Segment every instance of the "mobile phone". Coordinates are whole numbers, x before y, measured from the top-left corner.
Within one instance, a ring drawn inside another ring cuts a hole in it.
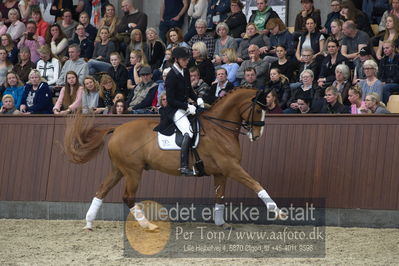
[[[27,37],[28,40],[33,40],[34,33],[30,32],[28,32]]]

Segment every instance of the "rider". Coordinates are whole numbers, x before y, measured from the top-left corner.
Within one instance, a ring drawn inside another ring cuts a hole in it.
[[[193,133],[189,120],[186,116],[191,115],[195,115],[196,111],[196,106],[192,105],[194,101],[197,100],[197,105],[203,107],[204,103],[202,98],[198,98],[191,86],[189,71],[187,69],[188,61],[189,63],[190,54],[188,49],[183,47],[175,47],[172,52],[172,56],[174,63],[171,70],[168,74],[165,81],[166,92],[168,105],[165,109],[165,114],[171,117],[176,126],[184,136],[181,147],[181,161],[180,174],[187,176],[194,175],[194,173],[188,166],[189,147]]]

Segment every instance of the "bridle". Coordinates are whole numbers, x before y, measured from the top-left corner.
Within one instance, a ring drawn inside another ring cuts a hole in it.
[[[240,112],[240,117],[249,109],[250,109],[246,120],[244,120],[241,122],[237,122],[204,115],[201,116],[219,127],[229,131],[243,135],[251,135],[252,137],[254,127],[263,127],[265,124],[265,122],[261,120],[259,121],[254,121],[255,109],[256,105],[259,105],[264,111],[266,108],[266,104],[261,102],[262,97],[264,98],[262,91],[258,91],[256,97],[253,98],[249,104],[244,110]],[[226,123],[239,126],[234,128],[227,126],[223,125],[222,123]],[[242,132],[240,129],[242,127],[248,132]]]

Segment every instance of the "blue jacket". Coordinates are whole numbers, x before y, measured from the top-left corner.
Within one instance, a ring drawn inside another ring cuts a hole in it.
[[[286,30],[282,32],[275,35],[270,34],[270,45],[271,47],[275,47],[278,45],[283,45],[286,47],[287,53],[288,56],[292,56],[295,55],[295,47],[293,37],[291,33]]]
[[[25,86],[25,90],[22,99],[21,104],[23,104],[27,106],[26,112],[30,112],[33,114],[52,114],[53,103],[52,102],[52,94],[47,83],[43,82],[42,81],[39,85],[35,95],[33,99],[33,105],[29,107],[27,104],[27,98],[29,93],[32,89],[32,85],[30,84],[26,84]]]
[[[4,92],[3,91],[3,95],[8,95],[8,94],[13,96],[15,105],[16,108],[19,109],[22,99],[24,92],[24,86],[19,86],[21,87],[10,87],[6,88]],[[2,106],[2,102],[0,102],[0,107]]]

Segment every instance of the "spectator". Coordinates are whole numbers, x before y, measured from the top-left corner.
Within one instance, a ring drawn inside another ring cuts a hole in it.
[[[56,83],[59,86],[64,85],[65,80],[65,76],[68,71],[73,71],[78,75],[79,79],[79,83],[82,84],[83,82],[84,77],[88,75],[88,68],[87,63],[83,60],[85,59],[80,58],[80,49],[79,45],[75,44],[73,44],[68,47],[69,60],[67,60],[62,68],[59,78]]]
[[[95,112],[96,109],[98,105],[99,97],[99,84],[96,79],[92,76],[87,76],[84,78],[84,82],[82,98],[82,113],[86,114],[88,113]]]
[[[161,0],[160,16],[159,33],[161,39],[165,44],[166,40],[166,33],[172,28],[177,27],[182,28],[184,21],[184,16],[189,6],[188,0]]]
[[[324,44],[325,40],[324,36],[318,31],[316,31],[316,26],[315,22],[313,18],[308,18],[306,21],[306,31],[302,33],[302,34],[299,38],[298,47],[297,45],[296,56],[297,60],[300,61],[301,59],[301,53],[302,49],[307,48],[308,48],[312,49],[314,53],[313,55],[313,59],[314,59],[321,54],[324,48]]]
[[[244,70],[244,78],[241,83],[241,86],[244,87],[252,88],[256,88],[260,90],[264,89],[264,87],[258,87],[257,82],[257,76],[256,69],[253,67],[249,67]]]
[[[228,81],[227,76],[227,70],[223,68],[219,68],[215,71],[216,73],[216,81],[212,84],[210,88],[209,93],[205,102],[212,104],[219,98],[223,97],[227,92],[231,91],[234,87],[232,83]]]
[[[9,94],[4,94],[3,98],[2,96],[1,109],[0,114],[7,115],[11,115],[20,114],[20,113],[19,109],[18,111],[15,105],[13,96]]]
[[[121,57],[119,53],[117,52],[112,52],[110,56],[110,61],[112,66],[108,69],[108,73],[115,82],[117,85],[118,91],[126,95],[128,94],[127,89],[128,72],[126,68],[121,64]]]
[[[334,20],[339,20],[341,16],[340,14],[341,8],[342,0],[331,0],[331,12],[327,16],[327,18],[323,28],[321,30],[322,33],[327,34],[332,34],[331,25]]]
[[[319,61],[315,60],[313,54],[313,50],[309,48],[303,48],[301,54],[301,60],[299,64],[299,69],[298,73],[302,73],[303,71],[307,69],[312,70],[312,74],[315,79],[317,80],[319,76],[320,69],[320,65]],[[290,82],[295,82],[290,84],[291,89],[292,88],[301,86],[298,82],[300,78],[296,76],[296,79],[292,78],[295,80],[290,80]]]
[[[172,53],[172,49],[166,49],[165,52],[165,56],[162,63],[161,67],[159,69],[160,71],[164,71],[167,67],[168,68],[172,67],[173,63]]]
[[[23,114],[52,114],[52,106],[53,108],[52,99],[52,95],[50,91],[49,87],[47,83],[42,81],[39,70],[33,69],[29,74],[29,83],[25,84],[24,92],[21,103],[20,110]]]
[[[254,23],[248,23],[246,27],[246,32],[244,36],[242,41],[240,43],[237,53],[239,57],[238,60],[240,63],[245,60],[248,60],[249,58],[248,48],[252,45],[257,45],[258,47],[262,47],[262,51],[259,52],[262,52],[267,51],[270,46],[270,42],[268,37],[265,35],[260,35],[258,32],[256,27]]]
[[[88,61],[89,74],[92,75],[99,72],[103,72],[107,71],[110,66],[111,68],[110,59],[110,54],[115,51],[115,45],[109,38],[109,32],[108,28],[105,27],[100,29],[100,37],[101,41],[100,42],[96,42],[95,45],[93,54],[93,58]]]
[[[123,0],[121,5],[124,15],[118,25],[116,32],[117,32],[116,37],[117,40],[122,46],[123,49],[123,43],[127,44],[131,31],[135,29],[139,29],[143,35],[147,27],[147,23],[148,19],[146,14],[136,9],[133,3],[133,0]]]
[[[61,30],[65,35],[68,40],[72,40],[73,34],[76,27],[78,23],[74,20],[72,18],[72,11],[67,9],[64,9],[62,17],[62,20],[58,21],[57,24],[59,25]]]
[[[380,95],[377,93],[373,92],[373,93],[368,94],[365,99],[365,105],[368,111],[373,114],[390,114],[390,113],[386,108],[385,104],[380,101]]]
[[[386,28],[385,33],[381,38],[379,41],[378,50],[377,48],[376,56],[378,60],[381,60],[383,55],[383,51],[382,47],[384,41],[392,41],[394,42],[396,47],[398,47],[399,43],[399,20],[396,16],[392,15],[388,15],[386,19]]]
[[[79,18],[79,23],[81,23],[84,27],[85,33],[87,38],[93,42],[95,41],[97,34],[97,28],[90,24],[90,19],[88,13],[87,13],[84,11],[80,13]],[[110,38],[112,35],[110,31],[110,33]]]
[[[113,105],[113,100],[116,95],[116,84],[113,80],[108,74],[103,74],[100,81],[99,98],[98,105],[96,109],[95,108],[95,113],[98,114],[108,113],[108,109],[109,111]]]
[[[18,48],[20,49],[23,47],[27,47],[30,51],[31,58],[30,56],[30,58],[33,63],[35,63],[40,59],[37,49],[41,46],[45,44],[45,40],[40,36],[36,35],[36,26],[35,22],[31,21],[29,21],[26,27],[27,31],[23,33],[23,35],[21,39],[18,44]]]
[[[362,10],[367,16],[371,24],[379,24],[383,15],[385,10],[389,10],[390,6],[387,0],[363,0],[362,5]]]
[[[166,93],[165,83],[166,77],[169,72],[171,69],[171,67],[167,67],[169,68],[165,68],[162,73],[162,78],[161,82],[157,82],[158,84],[158,89],[156,95],[157,102],[157,106],[159,106],[160,105],[162,100],[161,101],[161,96],[164,92]],[[198,75],[199,77],[199,74]]]
[[[342,29],[343,28],[343,24],[342,20],[338,19],[334,20],[333,20],[330,25],[331,33],[326,42],[324,43],[328,43],[331,40],[337,40],[339,44],[339,46],[342,46],[342,42],[344,35]],[[325,52],[327,50],[326,47],[324,48]]]
[[[115,38],[117,26],[119,24],[119,20],[117,16],[115,14],[115,6],[110,3],[109,3],[105,5],[105,12],[104,16],[100,21],[97,27],[99,29],[105,26],[109,28],[110,34],[110,38],[112,41],[116,41],[116,38]],[[98,32],[97,30],[97,35],[96,39],[99,39]]]
[[[304,97],[300,96],[299,95],[296,103],[297,103],[298,108],[296,111],[297,113],[302,114],[314,113],[310,106],[311,106],[312,100],[311,98]]]
[[[2,14],[2,18],[4,18],[7,22],[7,19],[10,19],[9,15],[9,11],[12,9],[15,9],[18,13],[19,15],[18,6],[18,0],[5,0],[0,3],[0,11]]]
[[[36,67],[39,71],[43,79],[45,79],[48,85],[52,86],[56,85],[56,83],[59,77],[61,65],[58,59],[53,55],[49,46],[45,45],[45,46],[40,47],[38,51],[41,59],[38,61]]]
[[[347,64],[348,62],[347,58],[342,55],[339,50],[339,44],[337,40],[329,40],[327,44],[327,48],[328,54],[323,60],[321,65],[320,76],[319,74],[318,85],[319,87],[323,87],[330,86],[334,80],[335,78],[335,69],[338,65],[343,64]]]
[[[5,25],[2,17],[1,12],[0,13],[0,35],[6,34],[7,32],[8,27]]]
[[[61,60],[62,60],[66,53],[68,48],[68,40],[66,36],[59,25],[57,24],[52,24],[48,29],[46,36],[46,42],[51,48],[52,53],[56,56],[59,56]]]
[[[356,28],[356,24],[350,20],[343,23],[343,31],[344,37],[342,41],[342,45],[341,49],[342,55],[348,58],[349,60],[354,61],[358,60],[360,49],[369,45],[369,37],[367,33]]]
[[[355,6],[351,0],[346,0],[346,1],[342,3],[340,13],[344,21],[353,21],[357,27],[358,30],[362,30],[368,34],[368,36],[372,36],[374,35],[371,28],[369,19],[365,13],[355,7]]]
[[[242,79],[244,78],[244,72],[248,67],[252,67],[256,69],[256,83],[255,87],[258,88],[263,88],[265,84],[266,80],[266,73],[268,72],[269,68],[268,63],[260,58],[260,54],[259,47],[253,44],[249,46],[248,51],[249,57],[250,59],[243,61],[239,69],[238,69],[236,77]]]
[[[373,60],[367,60],[363,65],[363,69],[366,76],[366,79],[360,81],[359,85],[362,91],[363,98],[362,99],[364,100],[366,96],[370,93],[377,93],[379,97],[379,99],[381,99],[383,94],[383,88],[382,90],[383,85],[381,81],[377,78],[378,72],[378,68],[377,63]]]
[[[366,112],[364,111],[368,109],[366,107],[364,101],[362,101],[362,93],[360,88],[358,87],[360,86],[354,86],[350,88],[348,94],[348,98],[351,104],[351,114],[361,114]]]
[[[147,64],[147,61],[144,54],[141,50],[133,50],[130,54],[130,61],[131,67],[128,71],[128,74],[127,89],[130,90],[134,89],[137,84],[141,82],[141,79],[138,74],[139,71],[143,65]]]
[[[150,66],[144,66],[140,69],[139,74],[141,78],[141,81],[131,93],[128,97],[127,101],[128,105],[128,111],[132,113],[143,114],[148,112],[151,107],[153,100],[156,95],[157,90],[158,86],[152,79],[152,72]]]
[[[3,93],[3,95],[10,95],[13,97],[14,105],[16,109],[19,109],[22,99],[24,92],[24,85],[17,74],[15,72],[11,71],[12,72],[8,72],[6,76],[6,80],[4,84],[5,89]]]
[[[144,50],[148,63],[153,71],[159,68],[165,55],[165,46],[164,44],[159,38],[155,28],[150,27],[146,31],[146,36],[147,42],[145,47]],[[159,79],[159,73],[156,78],[156,80]]]
[[[242,0],[231,0],[230,3],[230,15],[226,18],[225,22],[228,26],[230,30],[230,35],[234,38],[241,38],[246,29],[246,25],[247,23],[245,15],[241,10],[245,7],[244,6],[241,1]]]
[[[345,113],[349,113],[349,109],[348,106],[343,105],[341,95],[338,90],[333,86],[331,86],[326,89],[325,94],[325,101],[319,113],[338,114]]]
[[[208,56],[208,52],[205,43],[201,42],[197,42],[193,44],[192,49],[192,57],[189,62],[188,67],[189,68],[196,65],[200,72],[200,77],[210,86],[215,79],[215,70],[213,65],[211,61]]]
[[[76,26],[74,37],[72,41],[70,41],[70,45],[74,43],[79,45],[81,50],[80,57],[81,57],[88,61],[92,57],[94,50],[94,43],[88,38],[86,34],[84,25],[80,23]]]
[[[272,62],[271,64],[271,68],[275,68],[279,70],[281,74],[285,75],[288,79],[288,81],[293,81],[295,73],[296,70],[298,66],[297,65],[293,60],[288,60],[287,55],[287,51],[284,45],[277,45],[275,49],[277,56],[277,61]]]
[[[36,8],[32,8],[32,18],[33,20],[36,24],[36,29],[37,27],[36,34],[37,36],[41,36],[44,40],[45,39],[48,27],[49,27],[49,23],[48,23],[43,19],[41,11],[39,7],[34,7]],[[30,3],[32,2],[31,0]],[[21,2],[23,2],[22,0]]]
[[[215,48],[215,39],[210,35],[206,34],[207,25],[205,20],[199,19],[196,22],[195,26],[196,28],[197,34],[192,37],[188,43],[190,47],[192,47],[194,43],[201,42],[205,43],[205,44],[207,48],[208,54],[210,58],[213,58],[213,56]]]
[[[226,23],[222,22],[220,22],[216,27],[216,32],[219,37],[216,41],[215,48],[214,58],[212,61],[213,63],[218,65],[221,64],[222,60],[221,56],[222,50],[228,48],[233,48],[235,51],[237,48],[237,43],[234,38],[228,35],[229,31],[229,29]]]
[[[170,49],[176,47],[182,47],[191,48],[183,39],[183,34],[181,29],[179,28],[172,28],[167,32],[166,36],[167,42],[167,49]]]
[[[208,30],[209,30],[213,31],[218,23],[224,21],[227,17],[228,14],[230,10],[230,0],[210,0],[207,11],[207,18]]]
[[[359,54],[359,58],[358,63],[355,68],[354,73],[353,84],[355,84],[361,80],[367,79],[366,78],[366,76],[363,70],[363,66],[365,61],[373,59],[371,50],[370,49],[368,46],[364,46],[366,47],[361,48]]]
[[[9,72],[7,71],[11,71],[13,67],[7,59],[7,52],[5,48],[1,47],[0,48],[0,86],[4,85],[4,84],[6,80],[6,74]]]
[[[283,111],[280,106],[277,94],[275,90],[268,90],[266,94],[266,112],[272,114],[279,114],[283,113]]]
[[[270,80],[266,85],[267,88],[274,91],[273,96],[275,96],[279,105],[282,109],[286,109],[287,108],[286,104],[288,99],[284,97],[288,97],[290,88],[289,87],[289,81],[287,77],[281,73],[279,69],[277,68],[272,68],[270,71]]]
[[[399,92],[399,56],[396,52],[394,43],[391,41],[384,41],[383,44],[384,57],[381,60],[379,66],[379,78],[383,83],[383,97],[382,99],[384,103],[387,103],[391,94],[394,93]]]
[[[348,66],[344,64],[341,64],[336,66],[335,71],[335,80],[332,84],[332,87],[336,88],[339,93],[340,93],[341,97],[341,102],[345,105],[350,105],[350,103],[348,99],[348,92],[352,85],[350,79],[350,70]]]
[[[146,44],[144,41],[143,35],[139,29],[133,29],[131,33],[130,43],[129,44],[126,48],[126,61],[125,61],[127,66],[130,66],[130,61],[128,55],[134,50],[140,50],[144,52],[144,51]]]
[[[62,115],[71,113],[77,111],[81,107],[82,103],[82,99],[83,87],[79,83],[77,74],[73,71],[69,71],[66,75],[65,86],[61,89],[60,94],[55,105],[53,109],[54,114],[58,114]]]
[[[297,15],[295,21],[295,26],[294,28],[295,32],[302,33],[307,31],[306,23],[308,18],[312,18],[315,23],[315,31],[319,31],[321,27],[321,19],[320,10],[315,8],[314,9],[314,5],[313,0],[301,0],[302,9]]]
[[[5,48],[7,52],[7,58],[10,63],[15,64],[18,62],[18,49],[15,44],[12,40],[10,34],[6,33],[6,34],[1,35],[1,46]]]
[[[387,16],[391,14],[395,16],[395,17],[399,19],[399,0],[390,0],[390,4],[392,5],[392,9],[389,10],[389,9],[384,12],[380,23],[379,24],[379,31],[381,32],[385,31],[386,24],[386,20]]]
[[[29,20],[30,19],[34,9],[39,9],[39,1],[37,0],[20,0],[18,4],[18,8],[21,15],[22,21],[25,22]]]
[[[269,6],[267,4],[267,0],[256,0],[256,2],[257,10],[252,11],[252,15],[250,16],[249,23],[253,23],[255,24],[258,31],[262,34],[268,34],[269,32],[266,28],[267,22],[268,24],[269,19],[274,18],[279,18],[278,14]]]
[[[208,1],[206,0],[192,0],[188,9],[189,24],[188,29],[184,37],[184,39],[186,42],[190,40],[196,33],[195,27],[195,23],[197,19],[201,19],[205,20],[207,16],[207,7]],[[168,34],[166,38],[167,40],[168,38]],[[169,33],[170,29],[168,32]]]
[[[197,96],[204,99],[205,102],[208,97],[210,88],[210,87],[207,83],[202,80],[200,76],[200,72],[198,68],[194,66],[194,67],[189,68],[189,70],[191,86]]]
[[[29,79],[28,74],[29,74],[31,70],[36,68],[36,64],[31,61],[31,50],[27,47],[22,47],[19,51],[19,61],[13,68],[13,72],[14,70],[25,84]]]
[[[287,29],[284,23],[281,19],[277,18],[274,18],[270,19],[266,26],[266,29],[268,29],[270,33],[270,48],[267,52],[266,55],[276,57],[276,50],[277,46],[281,45],[285,47],[286,53],[288,57],[294,56],[295,52],[295,49],[292,35]]]
[[[8,26],[7,33],[9,33],[13,41],[17,42],[22,36],[25,31],[26,28],[24,23],[20,21],[20,16],[18,10],[14,8],[13,8],[9,10],[8,15],[9,21],[12,23]]]
[[[112,109],[112,114],[118,114],[116,115],[126,114],[127,112],[127,108],[123,99],[120,99],[116,101],[115,102],[111,109]]]
[[[240,83],[238,79],[236,78],[236,74],[239,68],[239,66],[237,63],[237,57],[236,50],[232,48],[226,48],[222,50],[222,63],[224,63],[221,67],[227,70],[227,78],[234,86],[238,86]]]
[[[54,21],[58,21],[59,20],[57,19],[62,17],[65,10],[73,10],[73,3],[74,1],[55,0],[54,0],[53,1],[50,11],[50,14],[54,16],[55,16]]]

